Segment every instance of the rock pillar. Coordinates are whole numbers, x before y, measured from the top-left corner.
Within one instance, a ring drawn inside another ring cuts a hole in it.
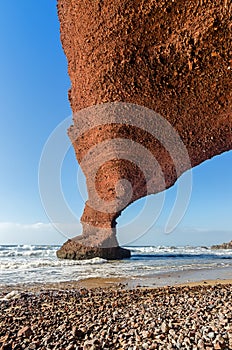
[[[69,98],[73,112],[73,126],[68,130],[78,160],[85,174],[89,197],[82,216],[83,234],[72,241],[68,241],[58,253],[58,257],[77,258],[100,256],[116,258],[129,257],[129,252],[119,248],[116,236],[116,219],[124,208],[137,199],[152,193],[156,193],[170,187],[183,172],[214,156],[232,148],[231,83],[232,62],[230,56],[231,51],[230,30],[231,3],[224,0],[215,1],[155,0],[138,1],[132,0],[58,0],[58,11],[60,22],[61,40],[68,62],[68,70],[71,81]]]

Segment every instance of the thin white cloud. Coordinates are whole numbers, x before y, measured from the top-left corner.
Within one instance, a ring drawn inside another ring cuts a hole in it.
[[[69,238],[71,238],[81,233],[81,229],[80,225],[75,224],[57,223],[55,224],[38,222],[30,224],[11,222],[0,222],[0,245],[5,244],[61,244],[65,242]]]
[[[10,222],[0,222],[0,245],[7,244],[54,244],[52,245],[63,244],[68,239],[80,234],[82,231],[80,223],[55,223],[57,224],[37,222],[30,224]],[[210,245],[230,241],[232,238],[232,231],[221,230],[214,230],[206,228],[196,227],[180,227],[170,234],[165,234],[162,227],[154,227],[153,229],[140,237],[135,243],[141,245]],[[120,244],[120,231],[119,229],[118,238]]]
[[[50,223],[39,223],[41,222],[30,224],[26,224],[11,222],[0,222],[0,234],[1,232],[1,231],[10,230],[32,230],[30,231],[37,230],[48,230],[52,229],[52,224]]]
[[[180,227],[176,228],[173,232],[169,234],[165,234],[163,227],[156,227],[136,241],[136,245],[165,245],[169,246],[188,245],[203,245],[210,246],[214,244],[219,244],[225,242],[229,242],[232,238],[232,230],[213,230],[209,228],[199,227]]]

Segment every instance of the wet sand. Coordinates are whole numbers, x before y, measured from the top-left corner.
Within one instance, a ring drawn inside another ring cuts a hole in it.
[[[175,272],[177,271],[147,276],[144,278],[134,278],[128,281],[129,287],[143,286],[148,287],[162,287],[167,286],[186,285],[193,284],[197,285],[206,283],[210,281],[211,284],[223,283],[232,281],[232,267],[226,268],[205,269],[195,270],[181,271]]]
[[[6,285],[0,285],[0,294],[8,293],[14,290],[21,291],[31,291],[33,292],[43,290],[62,290],[86,288],[88,289],[97,288],[106,288],[123,286],[128,289],[131,289],[139,287],[145,287],[150,288],[170,286],[201,285],[206,284],[211,285],[232,283],[232,267],[227,268],[207,269],[193,270],[164,273],[155,274],[144,277],[138,277],[123,278],[119,277],[111,278],[90,278],[77,281],[73,281],[53,283],[43,283],[45,284],[37,283],[28,284]]]

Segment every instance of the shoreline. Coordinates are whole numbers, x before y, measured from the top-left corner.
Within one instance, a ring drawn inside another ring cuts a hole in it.
[[[226,268],[204,269],[197,270],[177,271],[155,274],[146,276],[126,277],[95,277],[83,279],[76,281],[72,280],[59,282],[52,282],[21,284],[0,285],[0,296],[13,291],[26,292],[36,292],[46,290],[69,290],[86,288],[84,289],[93,289],[98,288],[103,289],[124,287],[127,290],[139,288],[147,288],[151,289],[156,288],[194,286],[209,285],[211,286],[219,284],[232,284],[232,269],[227,267]]]

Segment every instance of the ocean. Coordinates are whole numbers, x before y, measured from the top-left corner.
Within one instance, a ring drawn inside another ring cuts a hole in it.
[[[107,261],[100,258],[96,258],[89,260],[77,261],[56,259],[56,251],[61,246],[22,245],[12,246],[0,245],[0,286],[8,285],[63,282],[84,280],[90,278],[117,278],[117,277],[134,279],[147,278],[164,274],[180,273],[184,271],[210,271],[213,269],[218,269],[222,271],[227,268],[232,272],[232,250],[212,250],[206,247],[193,247],[189,246],[177,247],[128,247],[131,251],[132,255],[131,259],[119,261]]]

